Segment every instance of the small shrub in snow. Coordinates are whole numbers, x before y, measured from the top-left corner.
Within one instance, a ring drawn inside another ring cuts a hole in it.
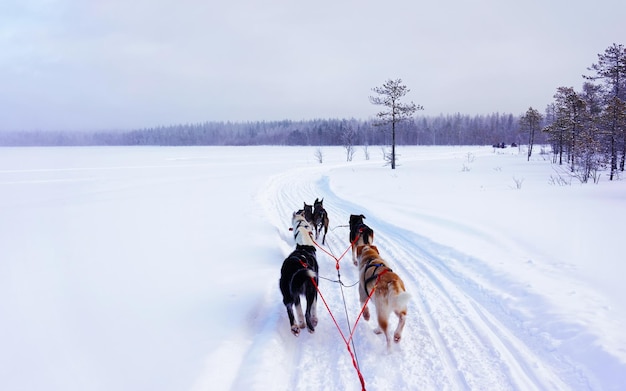
[[[317,148],[315,152],[315,156],[318,162],[321,164],[323,163],[323,153],[321,148]]]
[[[555,171],[555,175],[551,175],[549,179],[549,184],[553,185],[562,186],[566,186],[571,185],[571,183],[572,179],[570,174],[561,169],[562,170],[560,170],[555,167],[553,167],[554,171]]]

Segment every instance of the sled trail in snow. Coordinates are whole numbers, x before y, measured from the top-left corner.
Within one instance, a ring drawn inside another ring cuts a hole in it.
[[[509,313],[500,295],[474,278],[466,256],[427,240],[413,232],[389,224],[374,211],[365,211],[355,202],[342,199],[332,193],[328,178],[317,171],[299,169],[273,177],[260,198],[277,230],[286,232],[283,236],[285,256],[293,245],[293,240],[286,231],[291,214],[316,198],[324,198],[324,205],[330,217],[330,228],[325,249],[337,257],[349,247],[348,217],[353,213],[365,213],[368,224],[375,230],[375,242],[383,257],[404,281],[411,298],[403,339],[387,355],[383,336],[374,334],[375,316],[368,323],[361,319],[354,330],[354,348],[366,387],[375,390],[398,389],[440,389],[459,390],[474,389],[529,390],[589,388],[589,381],[576,368],[575,364],[561,357],[546,358],[541,341],[524,333],[520,326],[524,321],[519,314]],[[271,306],[273,332],[262,334],[275,336],[273,345],[267,342],[253,343],[249,351],[272,356],[269,365],[283,365],[288,378],[286,388],[297,390],[335,389],[356,390],[361,388],[358,376],[344,342],[322,301],[318,300],[319,324],[314,334],[302,333],[298,339],[290,335],[284,309],[277,293]],[[344,334],[348,337],[361,308],[358,295],[358,286],[341,288],[337,283],[321,278],[320,289]],[[342,282],[348,286],[359,280],[349,250],[339,263]],[[337,280],[334,258],[317,249],[320,276]],[[274,379],[274,383],[257,382],[248,386],[259,389],[280,384]],[[390,328],[395,328],[397,320],[392,314]],[[246,368],[261,374],[264,368]],[[480,260],[468,260],[479,264]],[[345,307],[350,319],[346,319]]]

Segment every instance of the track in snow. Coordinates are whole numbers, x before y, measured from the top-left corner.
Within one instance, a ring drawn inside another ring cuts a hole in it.
[[[288,229],[292,212],[319,197],[324,197],[324,205],[329,214],[331,229],[328,234],[326,248],[338,257],[349,246],[347,222],[350,213],[364,213],[368,223],[375,231],[375,243],[383,256],[404,280],[407,290],[412,296],[402,341],[394,345],[391,353],[386,355],[384,337],[374,334],[375,315],[369,323],[361,319],[354,334],[355,353],[368,390],[406,389],[459,390],[479,389],[502,390],[556,390],[594,388],[574,364],[564,358],[546,352],[547,344],[538,336],[529,334],[523,327],[523,317],[508,310],[500,291],[477,278],[474,266],[482,264],[451,249],[431,242],[413,232],[386,223],[384,217],[334,195],[322,169],[296,169],[273,177],[258,199],[266,209],[270,220],[280,234],[282,250],[285,256],[294,248],[293,239]],[[321,299],[318,303],[319,324],[314,335],[304,332],[297,338],[291,335],[285,311],[276,284],[270,284],[254,325],[264,337],[252,340],[236,378],[242,379],[233,384],[233,389],[269,389],[311,390],[328,389],[359,390],[361,386],[349,353]],[[346,337],[360,310],[358,286],[341,289],[338,284],[321,279],[320,289]],[[340,263],[341,279],[346,284],[352,284],[359,279],[349,251]],[[318,249],[318,259],[321,277],[337,279],[334,259]],[[343,295],[346,301],[349,323],[345,316]],[[276,378],[277,367],[281,368],[283,378]],[[390,328],[395,327],[396,318],[392,315]]]

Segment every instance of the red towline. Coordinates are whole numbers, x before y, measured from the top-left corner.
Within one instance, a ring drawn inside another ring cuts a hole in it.
[[[322,300],[334,323],[341,336],[352,359],[353,365],[356,371],[362,386],[362,391],[366,391],[364,379],[357,362],[355,355],[350,347],[350,343],[353,339],[354,334],[357,325],[362,316],[363,312],[375,290],[376,287],[382,275],[386,273],[389,270],[385,270],[378,275],[375,283],[368,295],[368,296],[357,317],[352,328],[349,338],[346,338],[337,321],[326,301],[313,277],[311,279],[318,293]],[[325,253],[332,257],[336,262],[336,268],[339,272],[340,267],[338,262],[345,256],[350,249],[353,244],[354,246],[360,235],[356,235],[355,239],[341,255],[338,259],[331,253],[322,247],[313,239],[313,235],[310,234],[313,243]]]

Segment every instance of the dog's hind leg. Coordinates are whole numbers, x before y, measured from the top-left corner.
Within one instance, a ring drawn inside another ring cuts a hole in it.
[[[298,336],[300,332],[300,328],[296,325],[293,311],[293,307],[292,303],[285,303],[285,305],[290,323],[291,331],[295,336]]]
[[[295,336],[299,336],[300,328],[296,325],[296,321],[293,310],[294,300],[294,295],[290,291],[288,287],[283,278],[281,278],[280,282],[280,286],[281,292],[283,296],[283,303],[286,309],[290,324],[291,331]]]
[[[404,311],[397,311],[395,312],[398,317],[398,324],[396,329],[394,333],[394,342],[399,342],[401,338],[403,329],[405,325],[406,319],[406,310],[402,310]]]
[[[311,319],[313,326],[315,326],[316,327],[318,323],[317,310],[316,312],[317,302],[317,298],[316,296],[313,300],[313,303],[311,307]]]
[[[377,334],[384,334],[386,341],[388,351],[391,347],[391,340],[388,331],[388,325],[390,310],[387,305],[386,300],[376,297],[375,299],[375,303],[377,315],[378,327],[373,331]]]
[[[294,297],[294,304],[296,311],[298,325],[300,329],[302,329],[306,327],[305,322],[305,320],[302,308],[301,303],[300,295],[299,294]]]
[[[308,286],[306,294],[307,305],[305,317],[308,330],[311,334],[314,332],[318,322],[316,311],[317,292],[313,286]]]
[[[387,350],[389,351],[391,347],[391,342],[390,337],[388,331],[388,318],[383,317],[385,316],[378,315],[378,324],[379,326],[373,331],[377,334],[384,334],[386,341]]]
[[[406,292],[402,290],[398,295],[394,297],[393,304],[394,312],[398,318],[398,324],[394,333],[394,340],[396,343],[399,342],[402,336],[402,332],[405,325],[407,312],[407,303],[411,295]],[[395,288],[399,291],[402,289]]]

